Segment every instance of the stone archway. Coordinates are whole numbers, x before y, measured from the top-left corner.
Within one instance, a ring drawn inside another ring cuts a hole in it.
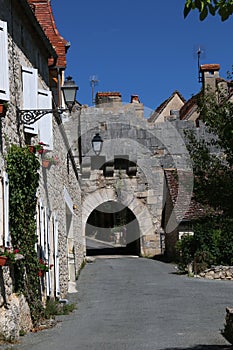
[[[151,236],[155,236],[155,231],[151,216],[148,209],[146,205],[141,202],[140,200],[129,194],[122,200],[122,204],[130,209],[134,215],[137,220],[139,226],[140,238],[140,255],[144,256],[147,255],[155,255],[147,251],[147,244],[149,238],[151,240]],[[113,201],[117,201],[116,193],[115,189],[111,188],[103,188],[105,189],[100,189],[86,196],[82,204],[82,227],[83,237],[85,237],[86,225],[89,217],[94,210],[104,202]]]
[[[98,206],[90,215],[87,221],[85,233],[86,235],[86,251],[88,255],[112,255],[119,254],[123,255],[127,254],[141,256],[140,245],[140,231],[138,222],[135,216],[131,210],[118,201],[106,201]]]

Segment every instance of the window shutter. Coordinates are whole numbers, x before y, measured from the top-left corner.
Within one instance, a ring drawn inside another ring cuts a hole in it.
[[[48,264],[48,268],[50,265],[50,235],[49,216],[49,211],[45,206],[45,250],[44,252],[45,258]],[[46,286],[47,296],[50,296],[51,292],[51,282],[50,269],[47,273],[46,271]]]
[[[0,246],[3,246],[4,244],[4,200],[3,193],[4,195],[3,184],[3,179],[2,177],[0,184]]]
[[[55,295],[56,297],[60,297],[60,287],[59,270],[59,258],[58,241],[58,222],[55,214],[54,217],[54,260],[55,266],[54,264],[55,274]]]
[[[45,146],[44,148],[49,150],[53,150],[53,115],[54,114],[50,113],[42,117],[39,121],[39,137],[41,139],[39,140],[50,146]],[[38,90],[38,109],[52,109],[52,95],[51,91],[45,90]]]
[[[43,257],[44,253],[44,209],[42,201],[40,201],[40,210],[39,208],[40,216],[40,252]]]
[[[8,40],[7,23],[0,20],[0,99],[2,100],[9,101],[9,77],[8,58]]]
[[[3,174],[3,184],[4,202],[4,239],[5,247],[11,246],[10,245],[11,241],[9,227],[9,184],[8,175],[5,171]]]
[[[23,109],[28,109],[30,110],[37,109],[37,98],[38,80],[38,76],[37,69],[36,69],[29,67],[22,67],[22,73],[23,95]],[[28,133],[35,134],[33,135],[38,134],[38,122],[28,125],[24,124],[24,131]]]

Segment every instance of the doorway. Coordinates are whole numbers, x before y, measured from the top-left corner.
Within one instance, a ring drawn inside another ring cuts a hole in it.
[[[87,255],[109,255],[121,254],[125,255],[127,254],[140,256],[140,231],[137,219],[133,213],[129,208],[118,202],[112,201],[106,201],[94,209],[89,216],[87,221],[85,233],[86,237],[86,245]]]

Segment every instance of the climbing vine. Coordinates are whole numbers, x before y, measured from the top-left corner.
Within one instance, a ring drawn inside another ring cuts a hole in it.
[[[9,178],[9,220],[12,243],[13,247],[18,248],[25,258],[15,264],[15,281],[16,291],[24,294],[28,302],[30,308],[32,320],[35,325],[40,318],[43,310],[41,301],[39,284],[38,269],[38,261],[37,254],[35,250],[35,245],[37,241],[36,230],[36,223],[35,218],[37,201],[36,194],[39,183],[39,175],[38,171],[40,164],[35,154],[29,152],[28,147],[20,147],[12,144],[7,155],[7,171]]]

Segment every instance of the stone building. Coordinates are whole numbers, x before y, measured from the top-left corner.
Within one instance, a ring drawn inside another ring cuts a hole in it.
[[[195,201],[191,194],[192,180],[187,186],[187,176],[192,176],[192,170],[189,175],[185,174],[184,168],[171,167],[168,163],[164,168],[164,178],[165,182],[164,193],[164,204],[161,222],[165,238],[165,256],[167,260],[174,260],[176,257],[175,243],[185,234],[193,234],[193,230],[192,225],[193,221],[203,217],[207,215],[208,211],[214,210],[203,206]],[[232,81],[227,81],[219,76],[220,64],[204,64],[199,67],[200,79],[202,86],[201,91],[194,95],[187,101],[183,100],[178,109],[173,114],[173,103],[177,101],[177,97],[174,101],[173,96],[166,100],[152,115],[148,121],[154,125],[167,120],[171,123],[179,124],[178,129],[183,135],[182,129],[186,130],[191,128],[197,139],[202,139],[210,142],[215,136],[209,133],[201,119],[198,109],[198,102],[203,94],[213,93],[218,94],[218,98],[223,95],[232,101]],[[215,154],[221,152],[218,148],[209,142],[210,151]],[[184,206],[187,211],[182,211]]]
[[[144,117],[144,108],[137,95],[132,96],[130,103],[123,105],[120,92],[98,92],[96,96],[96,105],[92,107],[82,106],[69,120],[69,125],[64,123],[74,156],[79,160],[81,167],[82,215],[82,235],[87,237],[88,245],[93,238],[103,242],[110,247],[118,230],[120,235],[124,235],[124,244],[125,252],[145,256],[161,255],[164,251],[164,237],[161,222],[164,200],[164,190],[165,182],[164,167],[174,167],[192,172],[189,165],[189,156],[181,133],[184,123],[177,121],[151,124]],[[95,154],[92,143],[95,136],[103,138],[101,153]],[[187,208],[182,208],[184,213]]]
[[[53,267],[41,279],[41,284],[44,300],[48,297],[64,298],[68,291],[75,291],[75,281],[83,259],[84,243],[81,234],[81,196],[79,183],[78,172],[62,121],[63,116],[59,113],[48,113],[40,119],[30,119],[30,123],[23,118],[22,110],[56,109],[65,106],[61,94],[61,87],[64,82],[64,73],[66,66],[66,52],[69,45],[64,39],[62,40],[56,28],[49,1],[20,1],[0,0],[0,105],[7,106],[1,115],[1,143],[0,226],[0,248],[8,248],[11,244],[9,217],[9,180],[6,171],[6,165],[5,157],[9,148],[13,144],[20,146],[33,145],[43,142],[44,154],[36,154],[41,164],[39,172],[40,180],[37,196],[38,200],[37,219],[37,234],[38,238],[37,247],[38,257]],[[11,278],[13,272],[9,266],[2,266],[0,270],[0,338],[15,339],[19,336],[20,331],[28,331],[32,326],[29,310],[25,297],[14,294],[14,282]],[[47,169],[43,165],[43,161],[44,157],[56,160]],[[38,19],[46,19],[46,24],[53,29],[47,32]]]

